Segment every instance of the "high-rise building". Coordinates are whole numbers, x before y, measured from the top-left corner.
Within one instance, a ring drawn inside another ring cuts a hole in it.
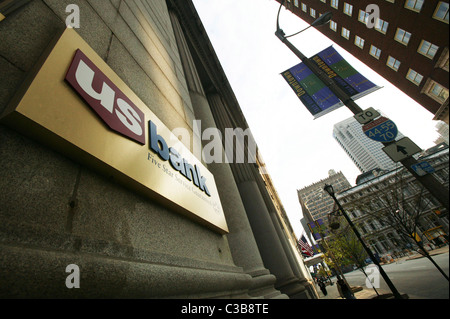
[[[351,187],[351,185],[341,171],[337,173],[333,170],[330,170],[328,177],[301,189],[297,190],[300,204],[302,208],[303,215],[307,223],[315,222],[313,220],[323,219],[326,223],[327,215],[333,210],[334,201],[323,189],[325,184],[331,184],[337,193]]]
[[[439,121],[436,125],[437,132],[439,135],[439,137],[435,140],[435,144],[446,143],[448,146],[449,144],[449,125],[441,121]]]
[[[385,153],[382,149],[384,145],[367,137],[364,133],[359,122],[352,117],[349,118],[334,125],[333,132],[333,136],[362,173],[364,173],[376,168],[379,168],[383,170],[391,170],[397,166]],[[397,140],[404,137],[402,133],[398,131]]]
[[[325,12],[332,12],[333,15],[329,25],[318,28],[319,31],[364,63],[435,115],[434,119],[448,122],[449,68],[449,1],[399,0],[361,0],[357,1],[333,0],[288,0],[285,4],[287,8],[306,22],[311,23]],[[368,5],[379,9],[379,15],[377,20],[375,13]]]

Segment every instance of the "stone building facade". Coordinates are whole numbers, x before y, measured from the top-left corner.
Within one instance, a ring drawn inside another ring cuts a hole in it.
[[[249,128],[191,0],[41,0],[25,1],[2,1],[0,28],[0,247],[0,297],[8,298],[315,298],[301,268],[294,249],[286,235],[286,220],[281,221],[256,165],[252,163],[207,163],[198,152],[199,145],[206,144],[196,120],[205,128],[216,128],[224,135],[225,128]],[[197,192],[185,196],[198,196],[200,207],[217,195],[221,202],[213,206],[220,218],[223,213],[226,224],[206,220],[216,212],[206,210],[206,218],[200,214],[190,200],[180,203],[173,199],[175,186],[158,184],[149,190],[147,184],[139,182],[140,174],[127,176],[120,169],[134,171],[135,150],[143,151],[148,165],[164,166],[164,173],[172,176],[181,159],[171,148],[170,160],[163,142],[162,127],[167,131],[188,131],[191,138],[180,141],[197,165],[192,165],[191,180],[196,167],[209,172],[205,181],[197,170]],[[91,78],[94,100],[89,102],[83,94],[77,95],[68,80],[68,51],[71,59],[79,42],[92,64],[81,57],[74,78],[77,82],[98,67],[105,76],[103,84],[94,88],[98,73]],[[50,126],[55,124],[71,137],[79,138],[88,127],[96,125],[94,134],[83,140],[87,145],[95,139],[97,147],[88,151],[55,134]],[[115,116],[112,125],[119,123],[144,136],[141,145],[101,123],[109,115]],[[80,288],[68,290],[67,281],[71,266],[78,266]],[[58,105],[65,109],[69,101],[76,107],[77,129],[64,131],[69,125],[75,125],[69,112],[58,114]],[[33,115],[45,119],[45,125],[26,117],[20,108],[25,104]],[[146,117],[151,115],[157,125],[157,133],[150,123],[141,124],[140,109]],[[112,113],[95,114],[88,107],[96,103]],[[79,26],[66,30],[67,22],[76,22],[77,9],[80,17]],[[48,105],[44,101],[53,101],[55,114],[47,113]],[[113,165],[110,152],[122,159]],[[88,65],[81,77],[77,77],[81,65]],[[107,98],[120,92],[121,101]],[[113,142],[127,147],[110,149]],[[146,139],[156,141],[149,150]],[[49,90],[31,89],[41,85]],[[51,56],[56,66],[49,65]]]
[[[414,247],[407,244],[412,242],[405,234],[398,232],[393,226],[393,222],[389,222],[389,213],[394,207],[410,212],[412,217],[419,213],[420,218],[417,224],[417,234],[425,244],[429,243],[433,245],[448,242],[449,223],[448,218],[448,213],[434,197],[427,191],[403,168],[398,168],[389,172],[375,176],[360,183],[356,186],[339,193],[337,197],[350,218],[358,228],[366,243],[375,252],[381,256],[401,254]],[[434,147],[431,152],[425,152],[418,158],[419,162],[428,162],[434,169],[434,176],[448,189],[449,177],[449,149],[444,143],[438,147]],[[398,194],[398,196],[386,196],[388,194]]]

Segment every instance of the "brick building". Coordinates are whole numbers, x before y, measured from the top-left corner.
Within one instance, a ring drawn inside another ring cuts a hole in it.
[[[326,12],[332,12],[332,19],[328,25],[317,29],[322,33],[375,71],[425,108],[435,115],[434,120],[442,120],[448,123],[449,67],[449,1],[397,0],[364,0],[356,1],[334,0],[287,0],[286,7],[309,24]],[[379,9],[379,19],[374,18],[374,11],[366,6],[375,4]]]

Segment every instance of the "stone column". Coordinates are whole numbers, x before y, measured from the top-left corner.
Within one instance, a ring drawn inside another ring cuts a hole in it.
[[[265,268],[254,237],[237,187],[229,164],[223,162],[221,163],[208,163],[207,166],[214,176],[222,203],[224,212],[230,232],[227,237],[232,256],[236,265],[242,267],[244,271],[252,277],[252,283],[249,289],[249,295],[253,297],[266,298],[288,298],[273,287],[277,278]],[[175,14],[171,13],[172,23],[188,87],[191,100],[196,118],[201,120],[201,124],[203,128],[216,128],[216,124],[211,111],[210,106],[206,97],[184,35],[178,20]]]
[[[297,239],[292,234],[289,221],[284,219],[285,214],[282,206],[278,208],[271,195],[265,180],[264,173],[264,171],[253,169],[253,173],[270,214],[273,223],[286,254],[294,274],[305,288],[305,298],[312,299],[317,298],[317,294],[309,279],[309,274],[301,258],[297,253]]]
[[[295,256],[292,250],[292,247],[287,237],[287,234],[284,232],[276,212],[271,211],[270,216],[274,225],[276,231],[287,257],[292,270],[294,274],[299,280],[305,289],[304,296],[305,299],[311,299],[307,292],[307,286],[309,285],[308,281],[304,278],[296,257]]]
[[[303,276],[298,263],[297,259],[294,255],[291,245],[287,237],[288,236],[284,230],[283,224],[281,218],[278,214],[274,204],[269,194],[266,190],[266,187],[262,178],[257,170],[251,170],[257,183],[264,200],[273,224],[279,239],[282,245],[289,262],[294,274],[302,281],[306,281]]]
[[[260,252],[265,265],[278,278],[275,287],[292,298],[305,298],[305,288],[294,274],[270,216],[269,212],[255,178],[252,170],[257,170],[252,163],[231,163],[230,166],[232,170],[251,226]],[[212,94],[207,97],[219,129],[223,132],[228,128],[236,128],[224,103],[218,94]],[[231,145],[226,145],[227,149]],[[227,142],[232,143],[232,141]]]
[[[311,298],[315,295],[308,292],[308,286],[310,285],[307,280],[304,276],[302,271],[300,268],[299,261],[293,252],[293,248],[286,232],[286,227],[281,219],[283,218],[277,213],[275,205],[266,189],[263,179],[257,170],[253,170],[254,177],[258,184],[261,193],[264,199],[270,215],[271,219],[283,248],[288,259],[291,268],[294,274],[299,280],[299,282],[305,287],[304,298]]]

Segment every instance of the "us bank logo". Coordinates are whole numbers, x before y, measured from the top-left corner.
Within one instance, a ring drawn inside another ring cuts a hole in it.
[[[111,81],[82,51],[78,49],[66,75],[65,79],[106,125],[112,130],[142,145],[146,145],[145,130],[145,114]],[[171,167],[191,182],[208,196],[212,196],[211,195],[206,185],[206,178],[201,175],[200,168],[196,165],[191,165],[185,157],[184,159],[174,147],[169,147],[165,139],[160,135],[158,135],[156,124],[151,121],[148,122],[149,132],[149,147],[164,162],[168,161]]]
[[[82,38],[73,28],[68,28],[51,42],[43,57],[37,63],[0,117],[1,123],[61,153],[71,159],[89,167],[100,174],[108,176],[124,186],[138,193],[222,234],[229,233],[217,186],[213,175],[197,156],[190,151],[190,147],[168,128],[132,90]]]
[[[77,50],[75,56],[65,78],[77,92],[100,118],[113,130],[141,144],[145,144],[145,127],[144,129],[145,116],[143,112],[110,80],[93,64],[81,50]]]

